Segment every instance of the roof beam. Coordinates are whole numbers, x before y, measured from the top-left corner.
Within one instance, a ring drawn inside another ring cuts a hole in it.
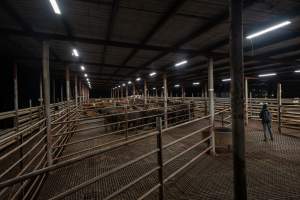
[[[50,33],[34,31],[33,33],[28,31],[12,29],[8,28],[0,28],[0,35],[6,35],[13,36],[11,35],[19,36],[37,38],[43,40],[52,40],[63,41],[76,42],[95,45],[103,45],[119,47],[126,48],[136,48],[144,50],[159,51],[163,51],[170,50],[170,47],[165,46],[149,45],[142,45],[134,43],[123,42],[119,41],[109,41],[101,39],[90,38],[84,37],[70,36],[63,34]],[[182,53],[195,53],[195,50],[189,49],[177,49],[171,52]]]
[[[140,43],[142,45],[148,43],[151,38],[166,24],[169,20],[181,7],[186,1],[187,0],[174,0],[174,1],[168,10],[157,22],[147,34],[142,40]],[[132,58],[135,56],[139,49],[135,48],[123,62],[122,65],[126,65],[130,60]],[[115,73],[117,73],[116,71]]]
[[[110,17],[108,23],[106,35],[106,41],[110,41],[113,31],[116,18],[117,13],[119,8],[119,1],[121,0],[113,0]],[[106,64],[106,57],[107,47],[108,46],[104,45],[103,50],[103,54],[101,62],[104,64],[105,62]],[[102,66],[100,69],[100,72],[102,72]]]

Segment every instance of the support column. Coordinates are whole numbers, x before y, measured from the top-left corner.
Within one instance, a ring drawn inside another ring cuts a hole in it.
[[[163,76],[164,97],[164,124],[165,128],[168,128],[168,115],[167,110],[168,112],[167,107],[168,94],[167,81],[167,76],[165,73]]]
[[[55,78],[52,82],[52,96],[53,94],[52,99],[53,103],[57,102],[56,101],[56,89]]]
[[[126,101],[128,104],[128,84],[126,84]]]
[[[148,94],[147,89],[147,83],[145,79],[144,82],[144,103],[146,106],[147,102],[147,98]]]
[[[78,77],[76,74],[74,78],[75,80],[75,88],[74,86],[75,92],[75,104],[77,108],[78,104]]]
[[[39,119],[41,120],[43,117],[43,83],[42,78],[43,80],[42,70],[40,74],[39,89],[39,98],[38,100],[40,105],[39,112]],[[40,125],[40,129],[44,128],[43,127],[43,125]]]
[[[214,85],[213,68],[213,59],[211,58],[209,59],[208,76],[208,83],[209,101],[209,108],[210,120],[210,124],[212,127],[210,130],[212,137],[212,147],[213,145],[212,153],[215,154],[215,141],[214,124],[214,117],[215,113],[214,102]]]
[[[243,54],[243,15],[242,17],[243,1],[241,0],[230,0],[230,24],[231,22],[230,31],[230,44],[231,78],[231,97],[232,119],[233,148],[233,167],[234,197],[235,200],[247,200],[247,188],[246,173],[245,150],[245,139],[244,108],[244,77]]]
[[[63,84],[61,84],[60,91],[61,98],[61,102],[65,101],[64,100],[63,91]]]
[[[248,115],[248,107],[249,109],[248,102],[248,79],[246,76],[245,81],[245,125],[247,126],[249,121],[248,118],[249,120]]]
[[[277,107],[278,112],[277,114],[278,130],[279,134],[281,134],[281,121],[282,105],[282,87],[281,83],[278,83],[277,88],[277,101],[278,109]]]
[[[69,103],[70,99],[70,73],[69,66],[66,66],[66,75],[65,73],[66,77],[66,94],[67,100]]]
[[[133,102],[135,102],[135,100],[136,90],[134,81],[132,82],[133,92]]]
[[[47,161],[49,166],[51,166],[53,163],[52,152],[52,142],[51,125],[51,121],[50,102],[50,80],[49,61],[49,45],[48,43],[44,41],[43,44],[43,79],[44,99],[46,124],[47,142]]]

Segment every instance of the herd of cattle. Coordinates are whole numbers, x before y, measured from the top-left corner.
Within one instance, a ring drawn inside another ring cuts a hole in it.
[[[147,104],[145,105],[136,103],[125,106],[123,102],[120,102],[108,107],[103,107],[97,110],[99,116],[103,116],[103,120],[105,127],[106,132],[122,130],[146,130],[155,128],[156,124],[156,117],[162,117],[162,120],[164,120],[164,108],[162,102],[158,102],[154,104]],[[193,114],[193,110],[187,103],[177,102],[169,102],[167,112],[168,110],[168,124],[175,124],[189,119],[189,115],[191,118]]]

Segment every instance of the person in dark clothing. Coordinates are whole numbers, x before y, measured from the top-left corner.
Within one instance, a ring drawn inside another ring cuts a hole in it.
[[[271,125],[272,120],[272,116],[267,107],[267,104],[264,104],[260,113],[260,118],[261,118],[264,131],[264,141],[267,141],[267,131],[268,131],[270,135],[270,138],[273,142],[273,135]]]

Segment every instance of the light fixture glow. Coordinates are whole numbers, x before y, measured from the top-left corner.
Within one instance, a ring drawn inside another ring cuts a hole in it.
[[[176,63],[175,66],[176,67],[189,63],[188,62],[187,60],[183,60],[183,61]]]
[[[154,88],[151,89],[156,90],[155,86]]]
[[[124,83],[121,85],[124,87],[127,85]]]
[[[118,89],[119,88],[122,86],[118,85]]]
[[[285,21],[283,22],[278,24],[265,29],[256,33],[250,35],[245,38],[250,39],[251,39],[267,33],[277,29],[281,28],[290,24],[292,23],[289,21]]]
[[[55,13],[55,14],[60,15],[61,15],[61,12],[59,7],[56,1],[57,0],[50,0],[51,5]]]
[[[85,71],[85,67],[83,66],[81,66],[81,70],[84,71]]]
[[[278,75],[275,73],[269,73],[267,74],[261,74],[257,76],[259,77],[266,77]]]
[[[136,81],[140,81],[141,79],[139,76],[137,79],[136,77]]]
[[[176,88],[181,87],[179,86],[181,85],[177,84],[173,86]]]
[[[72,55],[76,57],[79,57],[79,54],[77,49],[73,49],[72,51]]]
[[[226,78],[228,79],[222,79],[222,82],[227,82],[231,81],[231,78]]]
[[[200,83],[198,82],[193,82],[193,85],[196,86],[200,85]]]
[[[89,78],[86,79],[89,83],[90,79]]]
[[[293,72],[297,73],[300,73],[300,70],[296,70]]]
[[[132,84],[132,82],[130,81],[128,81],[128,85]]]
[[[86,74],[83,75],[86,77],[88,77],[88,75]]]
[[[153,72],[149,74],[151,77],[155,76],[156,74],[156,72]]]

